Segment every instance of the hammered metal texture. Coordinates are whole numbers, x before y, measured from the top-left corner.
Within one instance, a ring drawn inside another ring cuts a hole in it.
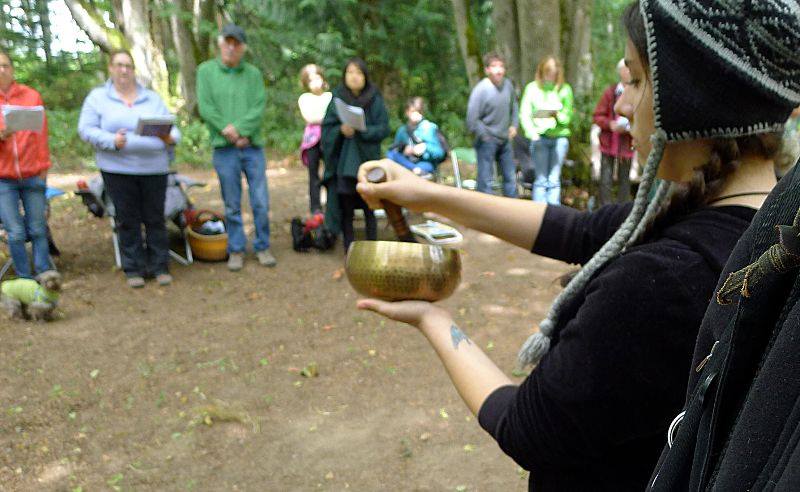
[[[389,301],[410,300],[438,301],[451,295],[461,281],[461,262],[458,250],[423,244],[386,241],[356,241],[351,244],[346,261],[346,271],[349,282],[357,292],[365,296],[378,298]]]

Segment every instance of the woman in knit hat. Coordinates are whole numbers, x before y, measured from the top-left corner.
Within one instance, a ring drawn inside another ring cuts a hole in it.
[[[359,300],[358,307],[416,326],[432,344],[463,399],[506,453],[531,473],[531,487],[540,490],[641,490],[646,486],[672,418],[682,409],[695,339],[704,312],[728,255],[775,183],[772,159],[779,147],[783,124],[800,99],[800,14],[795,1],[642,0],[628,9],[624,19],[628,35],[626,58],[632,77],[615,109],[631,121],[636,148],[645,170],[634,204],[609,205],[593,213],[479,194],[425,182],[387,160],[362,166],[358,190],[372,207],[385,198],[416,211],[431,211],[543,255],[583,265],[518,354],[521,365],[537,364],[521,385],[516,385],[461,331],[448,311],[429,303],[412,301],[389,303],[373,300]],[[380,184],[366,183],[363,175],[373,166],[385,167],[390,181]],[[656,175],[664,183],[654,190]]]

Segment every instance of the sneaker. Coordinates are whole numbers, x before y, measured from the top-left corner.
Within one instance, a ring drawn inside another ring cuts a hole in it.
[[[156,276],[156,282],[157,282],[159,286],[167,286],[171,284],[173,280],[173,277],[168,273],[161,273]]]
[[[127,285],[131,288],[142,288],[145,286],[145,282],[143,277],[139,276],[133,276],[127,278]]]
[[[230,253],[227,263],[228,269],[231,271],[238,271],[243,268],[244,258],[244,253]]]
[[[276,266],[277,262],[275,258],[271,253],[269,249],[265,249],[267,250],[260,251],[256,253],[257,258],[260,265],[267,267],[272,267]]]

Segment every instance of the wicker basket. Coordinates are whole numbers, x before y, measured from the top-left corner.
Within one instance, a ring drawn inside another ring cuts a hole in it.
[[[211,211],[200,211],[186,230],[189,244],[191,248],[193,256],[197,259],[205,261],[223,261],[228,257],[227,249],[228,237],[227,233],[211,235],[200,234],[194,230],[200,227],[204,222],[211,220],[220,220],[224,221],[223,217],[216,213]]]

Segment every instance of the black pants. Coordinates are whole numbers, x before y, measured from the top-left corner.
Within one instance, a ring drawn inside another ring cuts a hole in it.
[[[320,145],[318,142],[315,146],[307,150],[306,153],[308,163],[309,181],[309,196],[310,210],[312,214],[321,211],[321,202],[320,198],[321,182],[319,174],[321,159],[321,152]]]
[[[345,253],[348,251],[350,243],[354,241],[354,230],[353,226],[354,212],[356,208],[364,209],[366,236],[368,240],[377,240],[377,223],[374,213],[367,205],[358,193],[354,194],[338,194],[342,220],[341,225],[344,241],[344,249]]]
[[[167,182],[167,175],[130,175],[102,172],[105,187],[115,207],[115,213],[123,270],[128,277],[160,274],[168,272],[169,246],[164,214],[164,206]],[[145,238],[142,237],[142,224],[145,229]]]
[[[630,187],[630,175],[631,159],[602,154],[601,157],[601,167],[599,193],[600,205],[605,205],[613,202],[612,194],[614,169],[616,163],[618,182],[618,188],[617,201],[621,203],[631,200]]]

